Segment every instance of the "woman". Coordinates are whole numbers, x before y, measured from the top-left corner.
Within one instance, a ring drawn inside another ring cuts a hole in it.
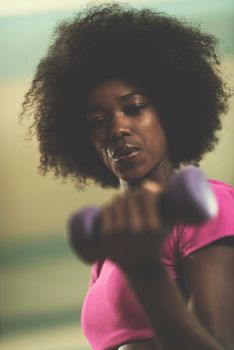
[[[220,116],[227,110],[228,93],[220,74],[218,57],[216,53],[216,40],[198,29],[169,17],[147,10],[138,11],[114,3],[94,7],[59,25],[53,43],[39,65],[31,87],[26,96],[23,113],[33,108],[34,120],[32,126],[36,128],[41,154],[40,170],[45,173],[52,168],[57,176],[70,177],[83,186],[87,179],[92,179],[104,187],[121,187],[126,191],[102,209],[100,215],[101,244],[99,254],[100,260],[92,267],[92,279],[82,312],[83,329],[93,349],[100,350],[109,349],[142,350],[151,349],[174,350],[180,349],[213,350],[234,349],[234,309],[232,301],[234,293],[233,269],[234,263],[234,188],[219,181],[209,180],[219,203],[219,214],[206,224],[198,226],[177,225],[166,229],[162,224],[155,204],[173,172],[183,164],[199,162],[205,153],[212,150],[217,141],[216,131],[221,128]]]

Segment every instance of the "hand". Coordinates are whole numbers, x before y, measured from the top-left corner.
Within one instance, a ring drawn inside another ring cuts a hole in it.
[[[100,237],[101,235],[99,253],[102,257],[108,257],[119,265],[124,271],[129,270],[140,264],[150,261],[156,262],[160,262],[160,245],[166,233],[166,229],[162,225],[157,209],[157,205],[162,189],[157,183],[147,181],[142,188],[135,190],[129,190],[123,195],[118,196],[108,205],[102,208],[99,219]]]

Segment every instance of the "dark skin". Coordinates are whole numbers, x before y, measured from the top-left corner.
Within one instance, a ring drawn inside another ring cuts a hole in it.
[[[162,240],[169,231],[163,226],[157,211],[157,201],[173,171],[173,167],[167,155],[167,144],[165,134],[160,123],[160,117],[156,108],[142,91],[133,84],[124,80],[110,80],[95,86],[87,98],[87,116],[90,126],[90,136],[99,156],[110,170],[117,176],[125,193],[115,199],[108,205],[102,208],[100,219],[101,237],[100,257],[108,257],[118,264],[127,276],[157,335],[157,339],[122,346],[122,350],[147,350],[151,349],[170,350],[186,349],[193,350],[230,350],[234,348],[233,326],[234,322],[234,308],[233,304],[234,286],[233,272],[234,260],[234,251],[233,240],[227,239],[221,240],[202,249],[190,255],[183,263],[184,279],[182,285],[178,286],[169,277],[160,259],[160,247]],[[150,269],[153,265],[154,273],[147,277],[137,273],[139,267],[145,265]]]

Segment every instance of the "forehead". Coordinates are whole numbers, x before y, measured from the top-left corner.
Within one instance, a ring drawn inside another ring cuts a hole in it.
[[[101,83],[92,88],[89,93],[87,99],[87,106],[91,106],[104,103],[108,101],[112,101],[123,102],[128,99],[136,95],[141,95],[145,96],[145,94],[137,85],[127,81],[118,79],[112,79],[114,80],[109,80]]]

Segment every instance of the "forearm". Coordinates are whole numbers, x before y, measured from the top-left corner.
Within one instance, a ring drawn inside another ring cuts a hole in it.
[[[155,274],[146,276],[143,274],[137,272],[129,271],[126,273],[131,285],[144,309],[157,336],[158,341],[161,345],[161,350],[199,350],[225,350],[208,332],[200,323],[196,317],[188,310],[181,294],[176,286],[170,279],[164,267],[158,264],[157,265]]]

